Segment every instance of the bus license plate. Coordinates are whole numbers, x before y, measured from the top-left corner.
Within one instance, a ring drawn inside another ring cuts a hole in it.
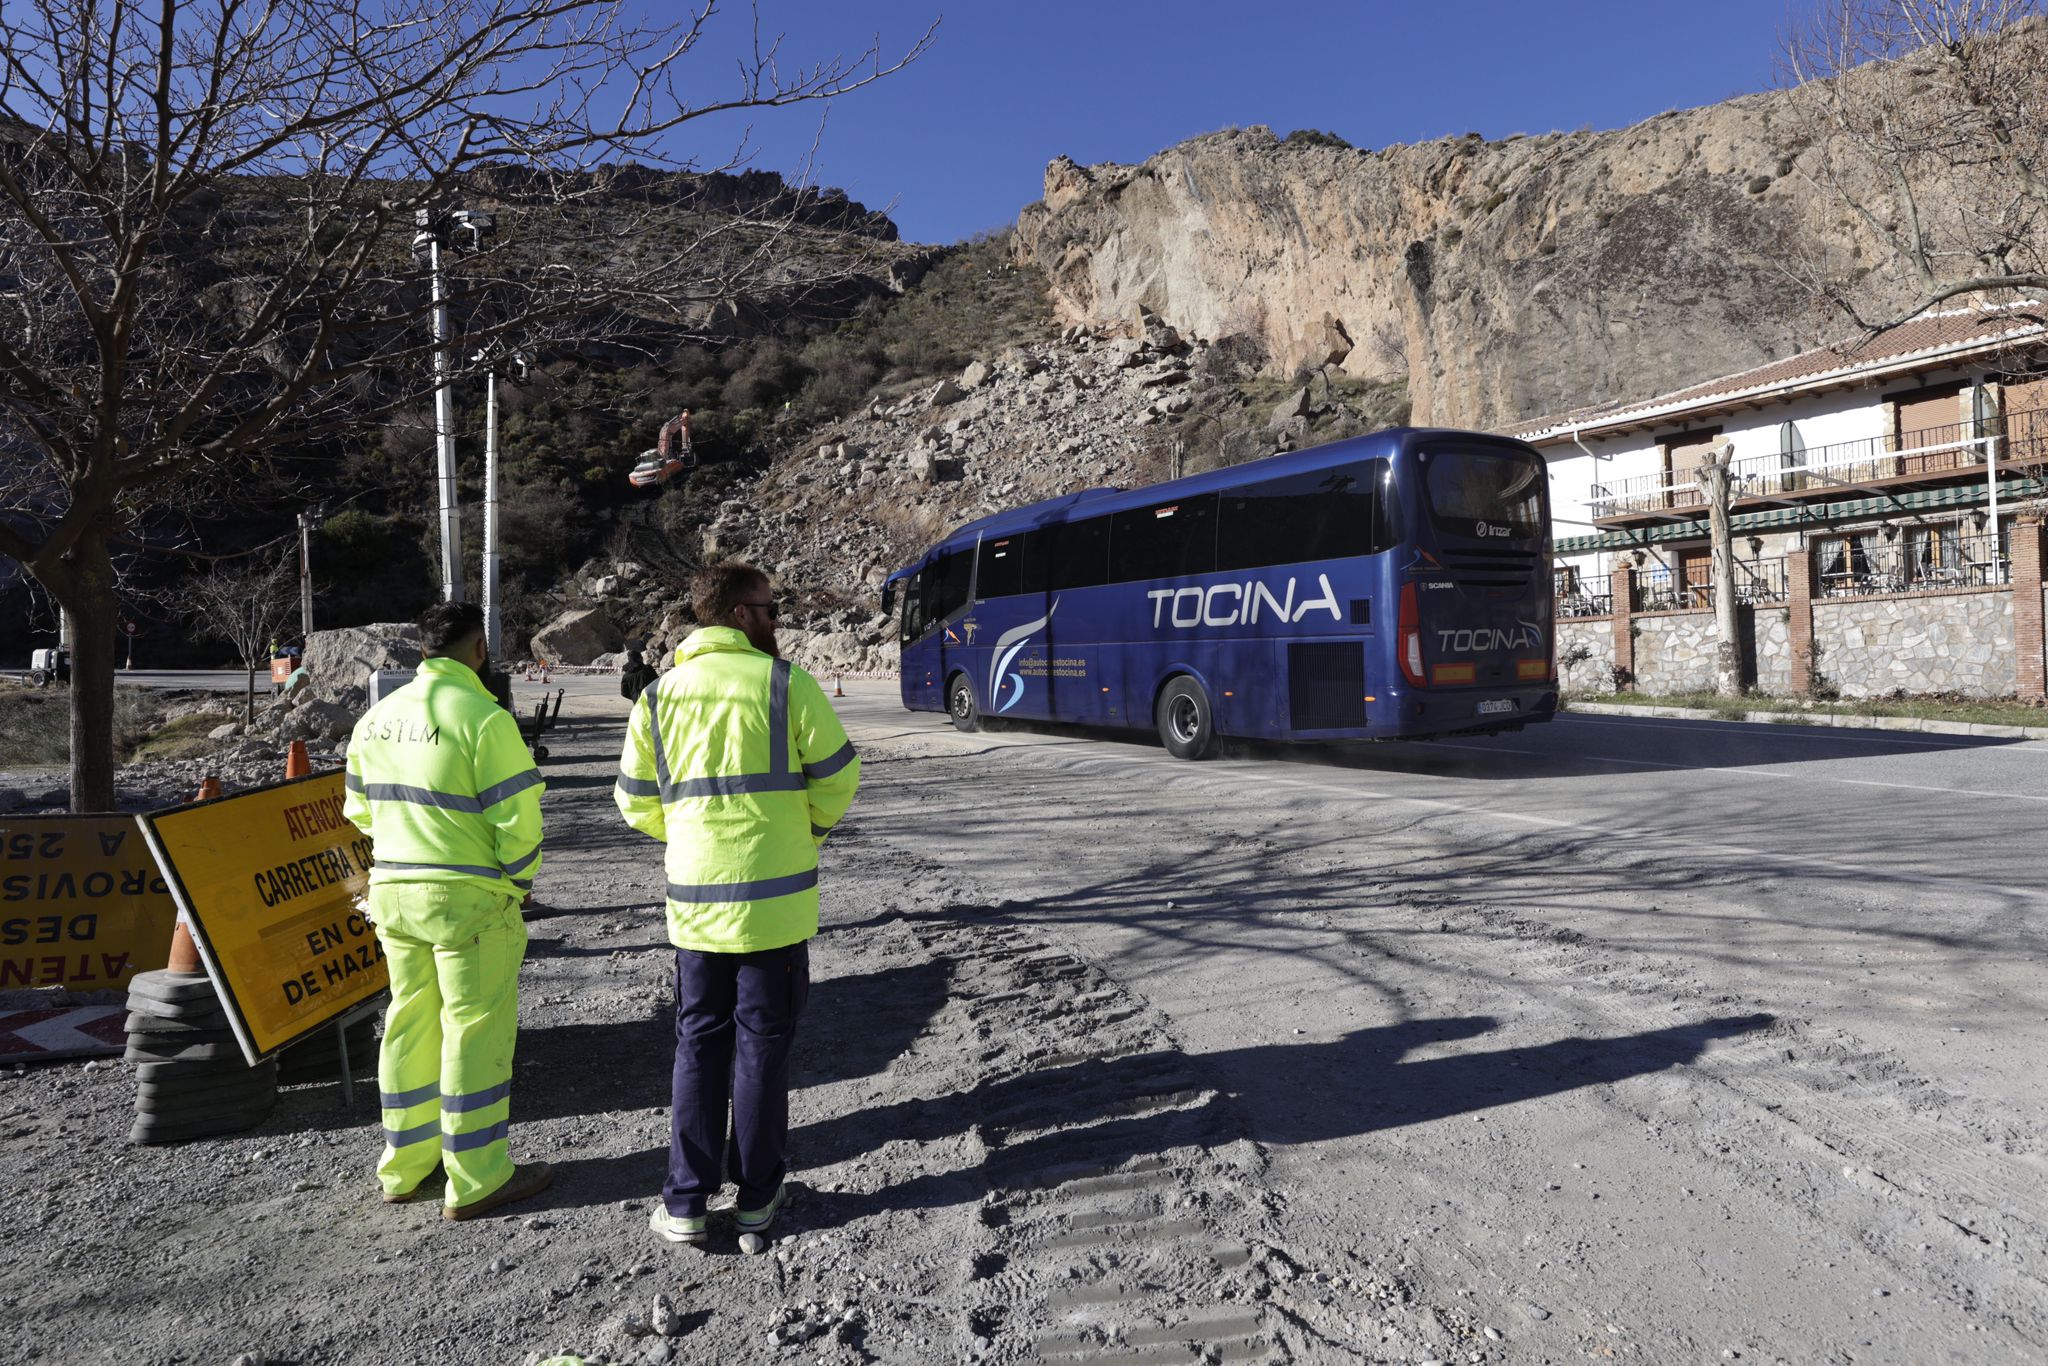
[[[1515,711],[1514,701],[1506,699],[1480,701],[1475,710],[1480,715],[1508,713]]]

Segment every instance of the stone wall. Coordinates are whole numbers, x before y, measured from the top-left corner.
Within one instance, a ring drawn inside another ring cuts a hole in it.
[[[1638,632],[1634,642],[1636,689],[1646,693],[1677,693],[1714,690],[1717,641],[1714,615],[1710,612],[1644,614],[1633,619]]]
[[[1824,598],[1813,603],[1816,669],[1847,698],[1874,697],[1901,690],[1908,694],[1955,693],[1976,697],[2011,696],[2016,686],[2011,592],[1991,591],[1837,600]]]
[[[1757,607],[1753,616],[1754,687],[1765,694],[1788,695],[1793,688],[1793,651],[1788,609],[1782,606]]]
[[[1575,693],[1593,693],[1611,690],[1612,683],[1613,649],[1612,621],[1607,617],[1591,618],[1566,618],[1557,623],[1557,656],[1562,690]],[[1575,662],[1568,662],[1582,647],[1589,656]]]

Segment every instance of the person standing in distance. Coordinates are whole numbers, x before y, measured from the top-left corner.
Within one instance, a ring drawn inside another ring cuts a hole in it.
[[[672,1140],[667,1179],[649,1222],[668,1241],[701,1244],[709,1239],[707,1204],[729,1174],[737,1184],[740,1234],[766,1232],[785,1200],[789,1054],[809,986],[808,943],[819,927],[818,849],[853,802],[860,761],[813,676],[779,658],[775,634],[778,610],[767,575],[749,565],[729,561],[704,569],[693,583],[693,609],[701,626],[678,648],[674,667],[640,695],[629,723],[614,796],[629,826],[666,843],[666,917],[676,956],[676,1042],[672,1082]]]
[[[438,604],[419,621],[423,660],[415,678],[370,709],[355,725],[348,749],[345,814],[373,843],[367,909],[385,954],[392,993],[378,1065],[385,1144],[377,1172],[386,1203],[410,1203],[438,1164],[446,1169],[443,1217],[462,1221],[538,1193],[553,1180],[548,1163],[514,1165],[507,1150],[512,1064],[517,1028],[517,979],[528,941],[520,907],[541,862],[543,782],[511,714],[500,707],[483,681],[490,671],[483,614],[474,604]]]

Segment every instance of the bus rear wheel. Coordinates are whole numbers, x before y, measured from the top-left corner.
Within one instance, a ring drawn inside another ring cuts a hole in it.
[[[948,710],[954,726],[962,732],[972,733],[980,729],[981,721],[977,703],[971,682],[965,674],[956,674],[950,683],[948,689]]]
[[[1217,747],[1212,704],[1202,684],[1191,676],[1181,675],[1171,680],[1161,695],[1155,709],[1155,722],[1164,747],[1176,758],[1198,760],[1212,757]]]

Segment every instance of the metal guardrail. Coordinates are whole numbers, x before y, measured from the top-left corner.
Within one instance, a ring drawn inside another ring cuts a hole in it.
[[[2048,408],[2004,415],[1985,421],[1959,423],[1808,448],[1796,454],[1772,453],[1739,458],[1730,465],[1735,500],[1826,492],[1903,476],[1929,476],[1982,470],[1993,455],[1999,465],[2036,463],[2048,457]],[[1705,494],[1691,470],[1630,477],[1593,486],[1589,507],[1594,518],[1658,511],[1705,508]]]

